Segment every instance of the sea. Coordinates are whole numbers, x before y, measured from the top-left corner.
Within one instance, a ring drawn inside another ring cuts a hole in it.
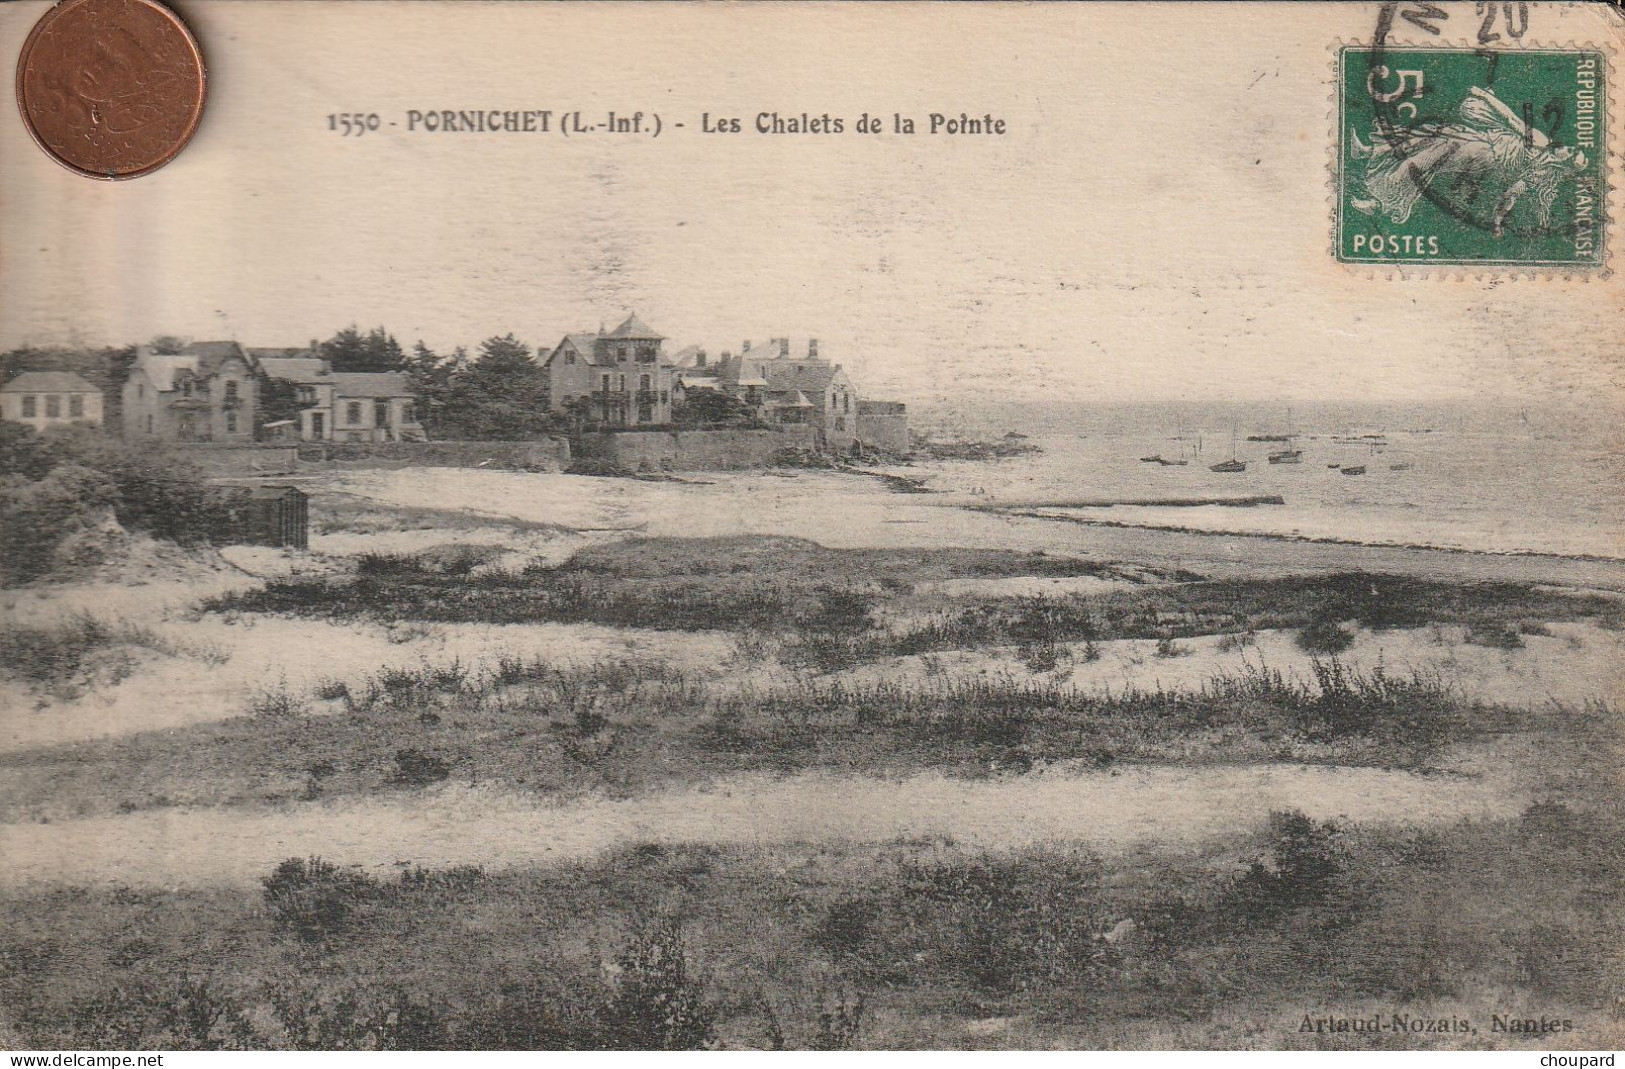
[[[1037,447],[1033,452],[987,463],[943,462],[928,464],[924,480],[931,488],[1053,514],[1116,524],[1507,553],[1534,553],[1625,559],[1625,429],[1605,413],[1508,405],[1326,406],[1251,403],[1247,405],[1103,406],[986,412],[969,421],[961,413],[928,432],[939,438],[978,437]],[[1201,499],[1274,498],[1282,503],[1244,506],[1181,503]],[[1268,456],[1288,448],[1302,451],[1299,464],[1270,464]],[[1247,464],[1243,472],[1213,472],[1211,466],[1233,458]],[[1141,459],[1152,455],[1186,463],[1165,465]],[[1288,441],[1248,440],[1287,435]]]

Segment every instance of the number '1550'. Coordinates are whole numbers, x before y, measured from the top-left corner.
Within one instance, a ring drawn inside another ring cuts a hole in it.
[[[339,132],[343,136],[361,136],[370,131],[377,131],[380,127],[380,116],[376,113],[339,113],[327,115],[329,131]]]

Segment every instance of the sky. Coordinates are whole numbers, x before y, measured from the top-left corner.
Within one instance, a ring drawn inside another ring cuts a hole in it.
[[[1393,278],[1331,261],[1332,57],[1338,41],[1370,37],[1377,5],[720,6],[331,3],[267,0],[180,0],[210,62],[209,112],[195,141],[170,167],[131,183],[92,183],[57,167],[31,145],[15,111],[0,110],[0,345],[126,343],[165,334],[291,347],[356,322],[444,351],[510,330],[534,346],[635,313],[680,345],[737,350],[742,339],[813,338],[874,397],[1070,401],[1596,397],[1617,405],[1625,361],[1623,280]],[[478,107],[661,115],[662,136],[406,134],[407,111]],[[994,114],[1008,124],[1004,137],[854,134],[859,115]],[[753,118],[760,112],[841,116],[849,132],[835,136],[701,133],[702,116]],[[1607,34],[1600,11],[1541,5],[1535,28],[1563,41]],[[12,56],[45,3],[0,4],[0,45]],[[357,139],[329,131],[328,114],[377,111],[382,129]]]

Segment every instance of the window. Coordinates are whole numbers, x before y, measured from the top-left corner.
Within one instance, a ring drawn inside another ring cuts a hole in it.
[[[235,404],[238,400],[238,383],[234,380],[229,380],[225,383],[224,390],[224,400],[225,404],[230,405]]]
[[[374,405],[374,426],[381,427],[385,427],[390,424],[389,415],[389,402],[386,400],[375,400]]]
[[[37,398],[33,395],[24,395],[22,402],[22,415],[26,418],[31,418],[37,416]]]
[[[59,418],[61,415],[61,397],[58,395],[46,395],[46,414],[47,418]]]
[[[617,362],[626,362],[628,354],[627,348],[624,344],[616,347]]]
[[[566,351],[565,356],[564,363],[568,365],[574,365],[576,362],[576,353],[572,350],[570,351]]]
[[[225,425],[226,433],[236,433],[238,429],[238,424],[237,413],[234,409],[226,412]]]
[[[69,396],[69,415],[73,418],[82,418],[84,415],[84,399],[83,395],[77,394]]]
[[[363,407],[360,401],[352,401],[347,403],[346,410],[346,419],[348,423],[353,426],[359,425],[362,421],[362,413]]]
[[[146,430],[148,433],[152,433],[154,428],[154,418],[152,414],[148,414],[146,417]]]
[[[182,388],[183,396],[189,398],[192,396],[193,390],[193,383],[189,378],[183,381]]]
[[[849,413],[851,409],[850,400],[850,395],[842,394],[842,400],[843,412]]]
[[[611,376],[608,374],[603,374],[601,381],[601,387],[604,393],[609,393],[611,382]]]
[[[663,389],[660,393],[660,403],[664,405],[669,403],[669,392]]]
[[[622,374],[617,376],[617,391],[624,393],[626,390],[626,376]]]
[[[639,381],[639,387],[640,391],[646,392],[652,389],[652,380],[650,375],[646,374],[640,376]]]
[[[137,383],[137,390],[136,394],[138,399],[143,399],[145,395],[145,385]]]
[[[403,424],[412,424],[417,422],[415,404],[410,401],[403,403],[401,414],[401,420]]]

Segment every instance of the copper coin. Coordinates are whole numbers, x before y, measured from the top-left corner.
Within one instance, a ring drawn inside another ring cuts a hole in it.
[[[85,176],[104,179],[128,179],[150,173],[172,160],[189,142],[201,119],[205,93],[205,71],[199,46],[177,16],[154,0],[60,0],[36,25],[23,46],[17,72],[17,96],[24,121],[40,148],[63,165]]]

